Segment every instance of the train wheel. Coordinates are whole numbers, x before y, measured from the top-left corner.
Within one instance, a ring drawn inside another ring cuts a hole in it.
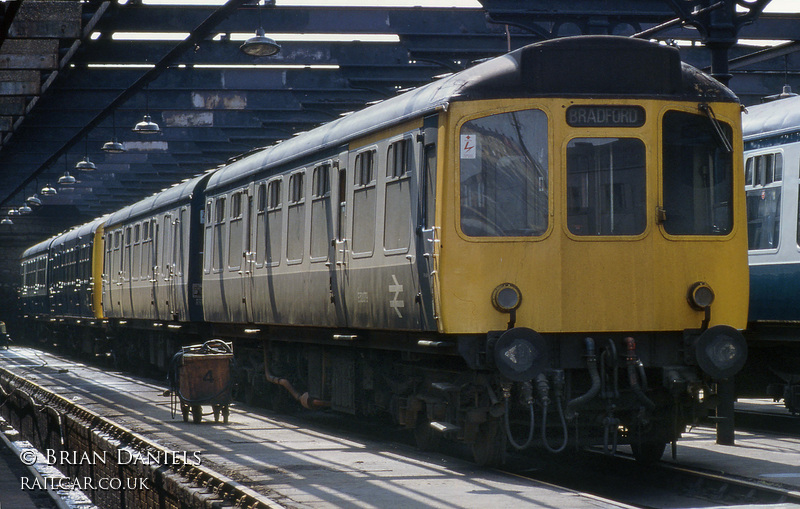
[[[201,406],[197,405],[191,407],[191,409],[193,420],[194,423],[197,424],[201,423],[202,419],[202,410]]]
[[[640,442],[635,441],[631,443],[631,447],[634,458],[639,462],[643,464],[651,464],[660,460],[666,447],[667,443],[666,441],[655,439],[657,440],[644,440]]]
[[[506,452],[507,438],[500,420],[496,419],[492,419],[482,423],[479,427],[477,435],[472,445],[472,451],[474,460],[479,466],[496,467],[503,465],[506,459]]]

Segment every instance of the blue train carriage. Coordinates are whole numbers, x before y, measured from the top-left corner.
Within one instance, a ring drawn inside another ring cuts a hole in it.
[[[57,235],[30,248],[23,253],[21,261],[21,271],[22,281],[20,295],[23,315],[26,320],[26,336],[38,339],[53,339],[66,349],[91,355],[102,349],[103,335],[94,333],[89,327],[99,326],[103,316],[100,296],[102,291],[100,283],[102,267],[98,262],[97,254],[102,252],[102,226],[106,217],[101,217]]]
[[[800,293],[796,290],[800,279],[800,211],[798,207],[798,169],[800,165],[800,97],[793,96],[750,107],[742,117],[745,155],[745,182],[749,236],[750,300],[748,339],[751,345],[752,356],[743,378],[742,389],[763,395],[764,391],[778,401],[783,399],[786,407],[793,413],[800,413]]]
[[[114,340],[113,352],[117,363],[124,365],[145,362],[166,370],[171,355],[181,348],[182,334],[198,334],[196,325],[202,320],[202,291],[200,284],[201,230],[203,189],[210,175],[206,174],[187,180],[111,214],[104,225],[104,252],[101,257],[103,268],[103,285],[102,304],[105,315],[109,320],[110,335]],[[169,331],[165,334],[149,333],[141,331]]]
[[[746,325],[748,282],[744,198],[741,168],[740,103],[728,89],[681,61],[676,49],[617,37],[575,37],[531,45],[375,105],[231,163],[211,175],[205,195],[204,316],[217,334],[252,338],[253,351],[239,363],[254,373],[253,388],[273,382],[275,403],[287,392],[308,407],[328,407],[358,415],[388,410],[428,448],[445,435],[471,443],[478,463],[500,463],[508,442],[521,449],[534,444],[559,452],[569,444],[631,444],[638,459],[656,460],[716,391],[715,381],[732,377],[746,361],[746,345],[740,331]]]
[[[48,281],[47,275],[48,271],[50,246],[57,236],[54,236],[35,245],[25,250],[21,256],[20,271],[20,311],[26,323],[40,320],[44,317],[50,315],[50,309]]]

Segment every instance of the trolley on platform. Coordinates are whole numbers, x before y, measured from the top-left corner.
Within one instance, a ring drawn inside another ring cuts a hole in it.
[[[178,400],[184,422],[188,422],[190,411],[194,423],[200,423],[202,419],[202,407],[209,404],[212,408],[215,422],[219,422],[220,414],[224,423],[228,424],[229,414],[229,407],[232,397],[231,367],[234,361],[231,343],[220,340],[211,340],[202,344],[183,347],[172,359],[169,376],[172,392],[172,410],[174,418]]]

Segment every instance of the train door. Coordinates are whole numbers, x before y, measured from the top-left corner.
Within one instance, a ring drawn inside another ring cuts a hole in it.
[[[346,289],[349,277],[348,266],[348,243],[347,236],[348,214],[348,197],[351,187],[347,184],[353,180],[348,177],[348,153],[344,152],[338,161],[333,162],[333,173],[332,177],[335,188],[334,203],[335,203],[334,236],[332,243],[333,251],[331,258],[330,292],[335,304],[337,325],[342,326],[349,326],[348,311],[348,305],[346,297]]]
[[[170,300],[174,269],[172,262],[173,239],[171,237],[173,234],[172,215],[168,213],[162,217],[162,233],[163,237],[161,263],[162,268],[163,282],[158,285],[159,298],[157,306],[161,308],[161,319],[171,319],[172,311]]]
[[[242,278],[244,286],[243,297],[246,316],[245,317],[247,322],[253,322],[255,318],[254,316],[255,290],[255,272],[256,254],[254,247],[252,226],[254,223],[253,213],[254,215],[253,193],[246,190],[243,193],[243,255]]]
[[[171,240],[170,279],[168,288],[169,318],[176,321],[179,317],[179,312],[181,308],[180,291],[182,275],[182,264],[181,260],[182,254],[182,223],[180,220],[180,211],[171,222]]]
[[[437,241],[437,229],[435,225],[435,199],[436,193],[438,116],[431,116],[424,119],[423,131],[421,139],[419,156],[421,164],[417,165],[420,170],[418,182],[419,207],[418,230],[419,234],[416,244],[420,286],[419,290],[420,294],[417,302],[420,307],[420,325],[423,330],[434,330],[438,327],[435,323],[433,301],[433,290],[431,282],[431,275],[435,272],[434,261],[435,245]]]
[[[160,318],[159,313],[160,308],[158,298],[159,274],[160,268],[159,263],[159,259],[161,240],[159,235],[160,233],[160,226],[158,223],[157,219],[152,219],[151,222],[152,245],[151,260],[151,276],[150,280],[151,286],[152,302],[155,303],[154,308],[154,318]]]

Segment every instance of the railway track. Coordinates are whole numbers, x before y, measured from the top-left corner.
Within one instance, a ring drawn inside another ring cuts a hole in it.
[[[573,454],[572,461],[558,462],[543,457],[538,459],[517,455],[510,459],[507,470],[510,474],[541,482],[551,482],[579,491],[615,500],[633,507],[659,509],[671,509],[714,505],[725,506],[749,505],[758,507],[781,504],[785,507],[800,507],[800,492],[794,487],[742,478],[725,472],[715,472],[663,462],[651,465],[646,468],[636,462],[630,454],[620,453],[610,456],[596,450],[588,450]]]
[[[736,428],[740,429],[757,432],[777,433],[793,437],[800,437],[800,416],[796,415],[792,415],[787,412],[765,412],[756,410],[744,409],[737,409],[735,413]]]

